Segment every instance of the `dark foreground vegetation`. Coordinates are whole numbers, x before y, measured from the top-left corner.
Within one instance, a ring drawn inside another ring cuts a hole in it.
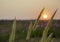
[[[15,38],[16,42],[18,41],[19,42],[20,39],[21,41],[22,42],[24,41],[22,40],[25,40],[24,42],[25,42],[26,42],[25,38],[26,38],[26,34],[27,34],[28,27],[31,21],[32,21],[34,24],[35,20],[17,20],[17,26],[16,33],[16,37]],[[11,32],[13,20],[0,20],[0,41],[3,42],[8,42],[9,37]],[[38,25],[37,24],[37,29],[34,33],[34,31],[32,31],[31,36],[32,39],[30,40],[33,42],[36,38],[37,41],[35,41],[35,42],[39,41],[38,40],[40,36],[41,38],[42,36],[42,35],[44,28],[46,25],[48,21],[40,21]],[[59,40],[60,36],[60,20],[53,20],[53,22],[50,28],[51,28],[49,31],[48,36],[52,31],[53,33],[52,39],[53,38],[55,38]],[[33,38],[34,38],[34,39],[33,40]]]

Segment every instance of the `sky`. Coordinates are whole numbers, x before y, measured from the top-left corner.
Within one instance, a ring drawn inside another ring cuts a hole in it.
[[[18,20],[20,19],[25,20],[26,19],[30,20],[31,19],[36,19],[41,11],[43,7],[44,9],[45,7],[45,11],[48,15],[49,13],[49,16],[53,14],[56,9],[58,8],[58,10],[54,18],[55,19],[60,19],[60,0],[0,0],[0,20],[3,19],[14,19],[15,16]]]

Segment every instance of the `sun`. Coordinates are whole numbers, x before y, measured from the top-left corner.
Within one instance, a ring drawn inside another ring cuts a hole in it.
[[[45,19],[49,18],[48,17],[47,14],[44,14],[43,17]]]

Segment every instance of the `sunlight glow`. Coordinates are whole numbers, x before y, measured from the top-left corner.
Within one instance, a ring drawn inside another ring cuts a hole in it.
[[[48,17],[45,13],[43,16],[44,19],[47,19]]]

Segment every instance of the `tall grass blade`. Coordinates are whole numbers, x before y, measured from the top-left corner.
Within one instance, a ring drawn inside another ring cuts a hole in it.
[[[14,42],[15,37],[16,25],[16,17],[13,22],[12,29],[12,31],[9,38],[9,42]]]
[[[44,36],[47,36],[47,34],[52,23],[54,15],[55,16],[56,12],[58,11],[56,10],[51,18],[48,23],[47,26],[45,27],[45,29],[43,33]],[[45,35],[46,34],[46,35]]]
[[[52,38],[51,38],[53,33],[51,33],[48,37],[46,41],[47,42],[51,42]]]
[[[31,33],[32,29],[35,30],[36,30],[36,27],[42,14],[45,8],[43,8],[37,19],[34,24],[33,26],[32,23],[29,25],[29,27],[26,39],[27,40],[31,39],[30,38]]]
[[[32,29],[32,24],[33,26],[32,21],[29,26],[27,35],[26,40],[29,40],[30,38],[31,33]]]
[[[38,17],[35,22],[33,26],[33,29],[35,32],[36,28],[36,27],[39,22],[39,20],[45,8],[43,8]]]
[[[57,8],[56,10],[49,21],[43,32],[42,39],[38,42],[46,42],[47,38],[47,35],[51,25],[53,20],[53,18],[55,15],[57,11]]]

